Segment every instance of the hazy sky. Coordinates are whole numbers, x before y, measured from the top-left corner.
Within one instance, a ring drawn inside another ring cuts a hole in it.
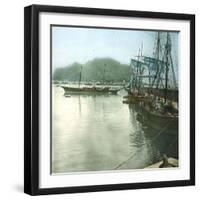
[[[85,28],[67,27],[60,27],[54,26],[52,29],[52,42],[53,70],[59,67],[64,67],[75,62],[84,63],[95,58],[109,57],[114,59],[120,62],[125,64],[129,64],[132,57],[138,55],[139,50],[143,43],[143,55],[152,56],[152,48],[154,47],[156,35],[157,32],[149,31],[128,30],[106,29]],[[177,50],[178,38],[178,33],[171,33],[172,42],[174,44],[172,48],[174,58],[177,57],[178,49]],[[175,59],[175,65],[178,61]]]

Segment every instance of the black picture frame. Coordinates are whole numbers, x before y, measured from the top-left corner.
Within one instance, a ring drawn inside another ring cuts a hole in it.
[[[187,14],[164,13],[156,12],[150,12],[123,10],[100,9],[94,8],[72,7],[53,6],[41,5],[32,5],[24,8],[24,93],[24,168],[24,192],[31,195],[38,195],[55,194],[66,193],[89,192],[132,189],[153,188],[195,185],[195,15]],[[39,188],[39,113],[40,109],[39,100],[39,89],[40,85],[39,80],[39,15],[41,12],[58,13],[68,13],[85,14],[96,15],[111,16],[134,17],[159,19],[180,20],[187,20],[190,24],[190,92],[190,179],[188,180],[167,181],[157,182],[129,183],[85,186],[71,187]]]

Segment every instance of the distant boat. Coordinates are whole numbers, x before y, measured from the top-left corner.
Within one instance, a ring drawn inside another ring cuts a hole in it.
[[[100,93],[105,94],[103,93],[107,94],[105,93],[110,94],[108,93],[113,94],[117,94],[117,92],[121,89],[117,89],[109,87],[95,87],[97,86],[89,87],[75,87],[65,86],[61,86],[65,91],[65,93],[98,93],[102,94]]]
[[[89,86],[85,87],[83,86],[81,87],[82,71],[82,67],[81,65],[79,80],[78,87],[65,86],[61,86],[65,91],[65,93],[96,93],[105,94],[103,93],[108,94],[117,94],[117,92],[121,89],[117,88],[114,88],[106,86]]]
[[[66,94],[63,96],[67,97],[71,97],[72,96]]]

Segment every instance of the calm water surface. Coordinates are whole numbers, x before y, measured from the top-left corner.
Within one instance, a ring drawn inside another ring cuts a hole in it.
[[[78,172],[89,171],[123,169],[134,169],[143,168],[153,163],[158,161],[163,153],[178,158],[178,140],[177,121],[172,121],[165,119],[155,119],[139,107],[139,105],[128,105],[122,103],[123,91],[117,95],[71,95],[71,97],[65,97],[63,88],[53,86],[52,95],[52,172],[57,173]]]

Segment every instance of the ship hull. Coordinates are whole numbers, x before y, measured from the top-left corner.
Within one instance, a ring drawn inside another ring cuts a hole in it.
[[[103,88],[95,87],[85,87],[81,88],[73,87],[61,86],[65,91],[65,93],[72,93],[83,94],[81,93],[86,94],[84,93],[89,94],[110,94],[108,93],[113,94],[118,94],[116,93],[120,90],[118,89],[111,89],[108,87]]]
[[[169,115],[157,113],[152,111],[152,112],[148,110],[145,106],[141,106],[141,107],[146,124],[148,124],[148,126],[158,130],[162,128],[163,128],[167,129],[164,131],[169,132],[172,134],[177,134],[178,128],[178,116],[176,115]]]

